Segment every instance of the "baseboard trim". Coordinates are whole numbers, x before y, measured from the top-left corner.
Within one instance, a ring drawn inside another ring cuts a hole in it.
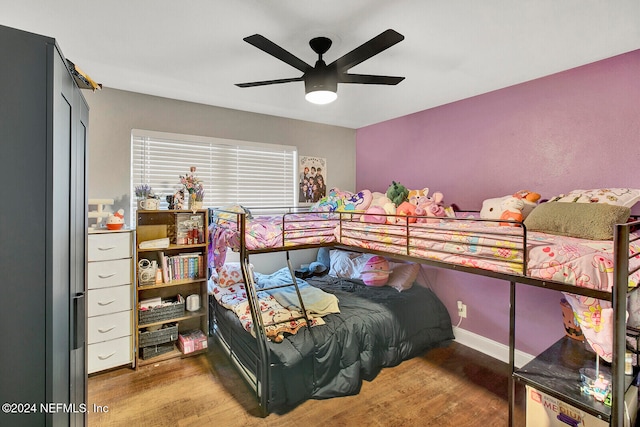
[[[509,363],[509,346],[494,341],[482,336],[458,327],[453,329],[456,342],[481,352],[505,363]],[[534,356],[516,349],[514,356],[514,363],[517,368],[524,366],[527,363],[534,359]]]

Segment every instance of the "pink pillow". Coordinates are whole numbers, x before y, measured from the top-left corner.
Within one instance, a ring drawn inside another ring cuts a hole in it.
[[[389,264],[387,260],[381,256],[375,255],[370,258],[365,264],[361,271],[361,278],[366,286],[384,286],[387,282],[389,278]]]
[[[421,267],[420,264],[414,263],[391,263],[391,274],[386,285],[394,288],[400,292],[411,288],[416,280],[418,276]]]
[[[361,222],[385,224],[387,221],[386,211],[382,207],[378,206],[372,206],[367,209],[365,214],[360,217]]]

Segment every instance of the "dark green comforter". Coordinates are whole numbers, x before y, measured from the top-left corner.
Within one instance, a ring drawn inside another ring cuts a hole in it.
[[[286,337],[282,343],[269,343],[273,365],[271,381],[272,387],[270,409],[278,413],[309,398],[326,398],[356,394],[360,391],[362,380],[372,380],[383,367],[394,366],[431,348],[442,345],[454,338],[449,314],[439,299],[428,289],[416,285],[401,293],[390,287],[367,287],[360,283],[326,277],[309,279],[309,283],[338,296],[341,314],[331,314],[324,317],[326,324],[309,329],[303,328],[297,334]]]

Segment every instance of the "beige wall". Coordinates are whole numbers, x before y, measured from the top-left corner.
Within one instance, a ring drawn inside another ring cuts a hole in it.
[[[331,126],[186,102],[113,89],[106,88],[100,91],[84,93],[90,108],[88,162],[88,198],[116,198],[116,208],[123,207],[128,214],[130,183],[130,133],[133,128],[158,131],[298,146],[298,155],[323,157],[327,159],[327,188],[337,187],[355,192],[355,129]]]

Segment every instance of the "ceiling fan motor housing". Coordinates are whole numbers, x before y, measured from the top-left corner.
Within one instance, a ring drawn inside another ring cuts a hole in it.
[[[307,71],[304,76],[305,86],[305,92],[307,93],[317,91],[326,91],[337,92],[337,85],[338,81],[336,67],[327,67],[323,60],[318,60],[315,67]]]

